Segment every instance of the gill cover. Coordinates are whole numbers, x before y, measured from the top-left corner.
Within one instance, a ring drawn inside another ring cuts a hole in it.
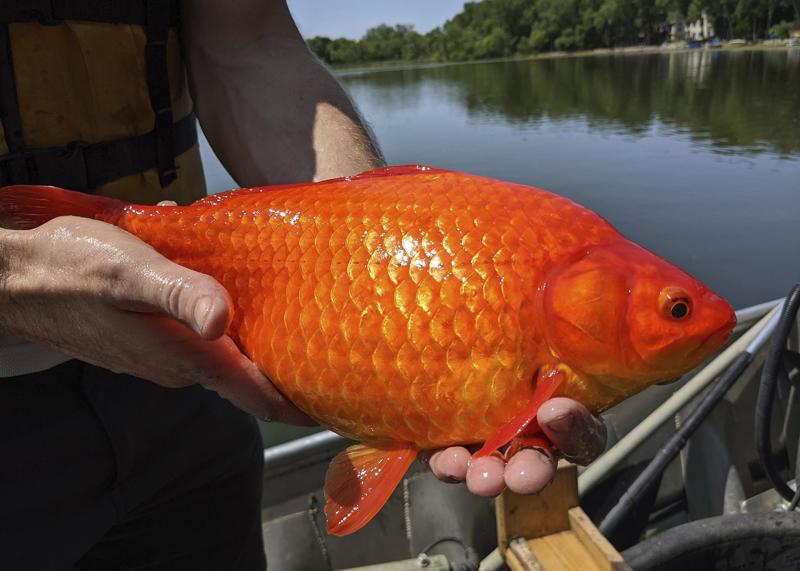
[[[650,384],[679,376],[696,366],[726,341],[735,323],[735,317],[729,304],[691,276],[663,259],[624,239],[589,248],[553,271],[546,283],[543,294],[544,325],[548,344],[556,357],[585,377],[596,380],[612,393],[614,402],[637,392]]]

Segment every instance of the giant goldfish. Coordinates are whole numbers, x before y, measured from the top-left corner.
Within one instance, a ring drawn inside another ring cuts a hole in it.
[[[540,189],[431,167],[409,166],[377,169],[357,176],[312,183],[236,190],[210,196],[188,206],[145,206],[48,187],[7,187],[0,197],[0,221],[28,229],[59,215],[80,215],[115,224],[143,240],[172,261],[216,278],[229,291],[234,309],[227,333],[283,394],[318,423],[359,442],[333,459],[325,483],[328,531],[344,536],[363,527],[385,503],[420,450],[456,445],[484,444],[478,455],[488,454],[516,440],[541,434],[535,419],[538,406],[552,395],[573,398],[597,414],[654,383],[678,377],[698,365],[727,340],[736,320],[729,304],[687,273],[625,238],[599,215],[565,198]]]

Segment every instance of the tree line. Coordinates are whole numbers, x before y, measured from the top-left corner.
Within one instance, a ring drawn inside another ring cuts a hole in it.
[[[401,61],[426,61],[433,62],[462,61],[559,51],[570,51],[627,46],[660,44],[669,39],[672,24],[679,21],[690,22],[698,20],[704,12],[714,26],[715,34],[722,39],[743,38],[756,40],[774,35],[785,37],[792,28],[800,27],[800,0],[485,0],[465,3],[462,11],[443,25],[421,35],[410,25],[382,25],[369,29],[360,40],[317,36],[307,40],[310,47],[324,62],[335,65],[372,62]]]

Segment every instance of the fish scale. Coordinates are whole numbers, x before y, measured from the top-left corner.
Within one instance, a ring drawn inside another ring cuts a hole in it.
[[[117,222],[178,263],[218,278],[234,300],[234,316],[229,333],[284,393],[319,422],[359,440],[403,440],[424,448],[482,440],[517,413],[532,394],[535,372],[546,355],[538,355],[532,311],[523,300],[554,261],[578,247],[618,235],[603,219],[562,198],[526,187],[452,173],[419,171],[396,177],[354,179],[309,186],[292,186],[208,199],[204,208],[155,208],[148,214],[126,214]],[[178,231],[186,237],[183,241],[163,240]],[[431,342],[437,349],[425,351]]]
[[[736,319],[728,303],[688,274],[624,238],[598,215],[566,199],[531,187],[426,167],[388,167],[357,176],[316,183],[230,191],[185,207],[148,207],[46,187],[17,186],[1,189],[0,226],[30,229],[56,216],[71,214],[99,219],[125,228],[177,263],[215,277],[230,293],[233,313],[227,333],[291,401],[323,425],[362,442],[338,454],[331,464],[325,479],[327,531],[339,535],[351,534],[367,523],[383,505],[420,449],[483,443],[474,457],[531,446],[550,447],[537,422],[538,409],[553,396],[572,397],[598,413],[655,382],[683,375],[719,348],[731,334]]]

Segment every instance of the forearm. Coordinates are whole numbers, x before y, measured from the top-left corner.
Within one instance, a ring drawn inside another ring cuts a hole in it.
[[[183,41],[188,60],[195,107],[204,130],[217,155],[239,184],[246,186],[318,180],[357,173],[381,165],[380,156],[355,109],[342,88],[325,67],[309,52],[282,2],[259,3],[262,13],[249,2],[222,5],[213,1],[199,0],[185,4]]]

